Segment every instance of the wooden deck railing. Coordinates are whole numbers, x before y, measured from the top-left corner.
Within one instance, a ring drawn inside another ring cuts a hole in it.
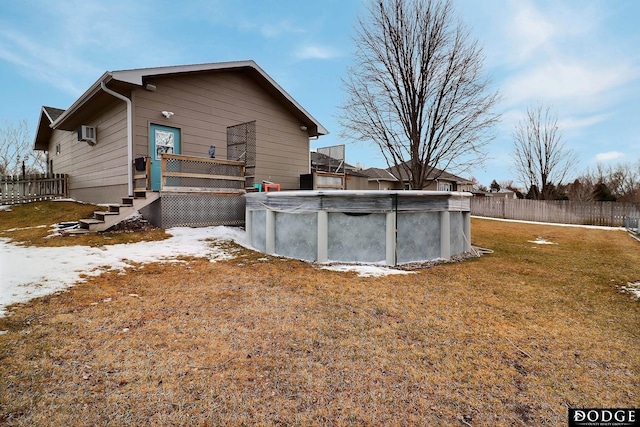
[[[0,204],[15,204],[59,198],[63,198],[68,196],[68,175],[64,174],[53,174],[49,175],[43,174],[34,174],[36,175],[16,176],[0,176]]]
[[[132,167],[133,169],[133,183],[134,191],[147,190],[151,190],[151,157],[147,156],[143,157],[140,157],[134,160]]]
[[[161,166],[162,182],[162,191],[180,191],[184,192],[195,191],[213,192],[238,191],[244,190],[245,181],[244,170],[245,166],[244,162],[170,154],[163,154]]]

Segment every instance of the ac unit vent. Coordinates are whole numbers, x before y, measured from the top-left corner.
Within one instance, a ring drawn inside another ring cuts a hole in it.
[[[78,140],[87,142],[90,145],[95,145],[97,142],[96,127],[83,125],[78,129]]]

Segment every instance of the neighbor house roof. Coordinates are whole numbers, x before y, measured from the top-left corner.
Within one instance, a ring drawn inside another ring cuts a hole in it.
[[[372,168],[365,169],[361,171],[364,174],[371,180],[399,181],[399,180],[388,171],[384,169],[376,168],[372,167]]]
[[[256,80],[258,84],[277,99],[300,120],[300,124],[308,128],[310,136],[327,135],[328,131],[263,70],[253,60],[198,64],[112,71],[106,72],[64,112],[54,119],[50,127],[66,130],[74,130],[81,125],[86,116],[83,107],[95,102],[113,100],[113,98],[102,90],[101,86],[103,82],[111,88],[122,89],[137,87],[144,87],[149,79],[160,76],[162,77],[182,74],[233,70],[244,73]],[[36,145],[46,136],[36,135]]]
[[[472,184],[472,181],[447,172],[437,168],[433,168],[429,174],[426,178],[427,181],[431,181],[435,179],[444,180],[455,182],[459,184]],[[395,166],[386,170],[390,172],[401,178],[402,181],[410,181],[410,178],[404,167]]]

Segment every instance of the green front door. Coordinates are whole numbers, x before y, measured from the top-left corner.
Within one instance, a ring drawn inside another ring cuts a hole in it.
[[[159,125],[151,124],[150,129],[150,141],[149,145],[150,149],[151,165],[151,189],[158,192],[161,188],[161,164],[162,154],[180,154],[180,129]]]

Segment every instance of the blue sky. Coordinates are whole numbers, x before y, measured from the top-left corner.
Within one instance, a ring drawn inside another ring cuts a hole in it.
[[[340,83],[351,60],[353,30],[357,17],[364,12],[364,0],[204,0],[200,1],[128,0],[93,1],[89,0],[0,0],[0,122],[27,119],[34,133],[41,105],[66,108],[107,70],[253,59],[331,132],[313,143],[312,148],[343,143],[336,115],[344,97]],[[640,30],[637,24],[640,13],[640,2],[633,0],[453,0],[457,12],[483,46],[486,59],[485,70],[504,99],[497,110],[504,116],[495,129],[496,138],[487,148],[489,161],[464,176],[473,176],[487,186],[493,179],[518,181],[511,167],[511,145],[513,130],[529,104],[540,102],[550,105],[558,115],[566,145],[578,153],[580,162],[571,178],[598,164],[638,163],[640,156]],[[347,162],[368,167],[387,167],[377,148],[363,143],[347,145]]]

